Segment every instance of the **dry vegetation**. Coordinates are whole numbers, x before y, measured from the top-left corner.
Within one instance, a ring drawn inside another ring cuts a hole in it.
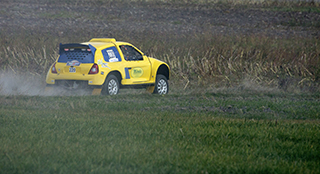
[[[25,73],[44,79],[48,69],[57,56],[57,45],[61,43],[86,41],[93,37],[114,37],[120,40],[128,41],[138,46],[149,55],[168,62],[172,70],[172,83],[177,84],[184,89],[192,87],[233,87],[241,85],[244,80],[256,85],[265,86],[291,92],[298,91],[305,91],[314,92],[319,91],[320,69],[319,70],[320,61],[319,2],[267,1],[229,1],[225,3],[218,1],[169,1],[160,2],[146,1],[116,1],[94,1],[85,6],[86,1],[66,2],[63,7],[56,3],[41,1],[32,6],[28,1],[19,3],[7,3],[8,10],[0,9],[0,15],[4,25],[1,29],[0,69],[18,74]],[[85,15],[81,15],[80,11],[86,11]]]

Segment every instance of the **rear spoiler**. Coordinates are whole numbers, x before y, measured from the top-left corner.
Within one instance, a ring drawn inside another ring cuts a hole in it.
[[[63,44],[60,43],[59,48],[59,54],[62,54],[66,48],[78,48],[91,49],[91,51],[93,55],[94,56],[96,49],[95,47],[90,44],[89,45],[79,44],[77,43]]]
[[[114,38],[93,38],[88,42],[108,42],[115,43],[116,41],[116,39]]]

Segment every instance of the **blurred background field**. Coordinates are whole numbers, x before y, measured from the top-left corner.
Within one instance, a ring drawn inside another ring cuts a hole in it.
[[[238,87],[253,86],[277,89],[292,92],[319,92],[320,62],[320,9],[318,1],[249,1],[244,0],[226,1],[182,1],[177,0],[159,1],[109,1],[95,0],[87,1],[83,0],[73,1],[25,1],[10,1],[2,3],[0,11],[0,70],[12,74],[29,74],[44,81],[46,73],[57,56],[58,43],[84,42],[94,37],[111,37],[132,43],[141,49],[148,55],[168,62],[172,70],[172,78],[171,83],[181,90],[203,87],[210,89],[220,87]]]

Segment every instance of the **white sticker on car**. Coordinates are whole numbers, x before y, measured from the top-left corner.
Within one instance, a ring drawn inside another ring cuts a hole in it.
[[[115,54],[113,50],[107,50],[107,53],[109,57],[109,59],[112,59],[116,58]]]
[[[108,62],[116,62],[120,60],[117,58],[112,58],[108,60],[110,61]]]

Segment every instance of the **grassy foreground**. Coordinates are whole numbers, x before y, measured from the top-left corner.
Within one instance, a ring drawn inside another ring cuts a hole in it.
[[[320,110],[319,95],[277,94],[253,94],[247,93],[235,94],[216,93],[180,95],[155,96],[143,93],[133,95],[121,94],[117,96],[56,96],[52,97],[0,96],[0,173],[320,173],[320,135],[319,116]]]

